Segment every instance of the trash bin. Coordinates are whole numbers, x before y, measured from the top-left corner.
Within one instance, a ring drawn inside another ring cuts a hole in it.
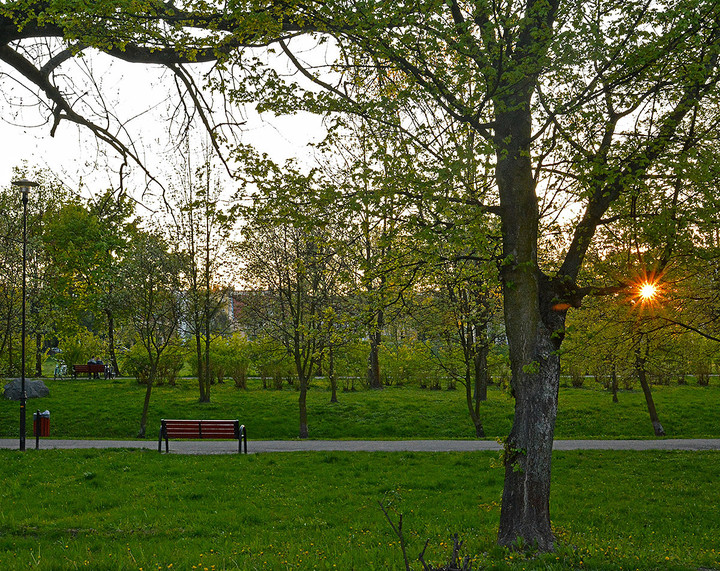
[[[33,414],[33,433],[36,437],[39,436],[47,437],[50,433],[50,412],[51,411],[47,410],[41,413],[39,410]]]

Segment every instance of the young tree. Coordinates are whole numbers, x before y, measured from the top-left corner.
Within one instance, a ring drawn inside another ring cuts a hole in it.
[[[196,170],[192,166],[192,154],[188,145],[184,154],[185,172],[181,174],[183,185],[177,196],[177,215],[173,214],[178,231],[179,245],[186,255],[188,280],[186,317],[187,332],[194,336],[194,346],[198,368],[199,402],[209,402],[212,378],[212,367],[210,346],[214,337],[228,332],[229,321],[222,321],[223,311],[228,304],[229,288],[220,283],[223,268],[227,258],[225,245],[230,236],[233,224],[232,219],[222,209],[219,193],[219,183],[213,180],[211,157],[206,152],[203,163]]]
[[[147,359],[146,392],[141,415],[138,437],[145,438],[148,412],[152,389],[156,379],[161,357],[176,335],[180,319],[180,293],[182,288],[181,275],[183,266],[179,255],[170,250],[162,236],[155,232],[139,231],[132,236],[127,253],[122,265],[122,279],[125,286],[126,302],[131,309],[130,319],[138,342],[143,346]]]
[[[333,226],[328,219],[328,211],[303,204],[303,197],[313,191],[312,175],[294,173],[292,177],[269,177],[260,190],[263,194],[255,198],[255,208],[246,210],[247,221],[243,227],[243,238],[237,249],[238,258],[244,262],[243,280],[254,288],[254,294],[244,298],[243,312],[251,312],[266,334],[282,344],[293,361],[299,384],[299,438],[307,438],[309,433],[306,400],[310,380],[317,368],[324,349],[331,351],[338,341],[333,303],[339,296],[338,279],[341,262],[333,246],[332,233]]]

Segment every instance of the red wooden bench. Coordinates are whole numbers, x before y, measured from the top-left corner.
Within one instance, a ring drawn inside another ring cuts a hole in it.
[[[238,420],[198,420],[176,419],[162,419],[161,424],[158,443],[158,451],[162,453],[162,440],[165,440],[166,452],[169,452],[168,438],[185,439],[238,439],[238,453],[241,453],[244,443],[244,453],[247,454],[247,441],[245,425],[240,425]]]
[[[73,378],[77,378],[78,373],[88,373],[89,377],[92,377],[93,373],[102,373],[104,377],[106,370],[104,364],[73,364],[72,367],[72,374]]]

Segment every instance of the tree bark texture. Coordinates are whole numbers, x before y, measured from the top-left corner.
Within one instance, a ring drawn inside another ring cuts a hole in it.
[[[513,426],[505,444],[504,464],[505,476],[498,539],[500,546],[534,546],[542,551],[551,551],[554,547],[549,508],[551,458],[559,389],[559,358],[557,354],[561,341],[565,314],[552,309],[553,289],[551,281],[540,272],[537,265],[538,209],[530,154],[531,124],[530,102],[532,94],[532,84],[523,91],[519,86],[514,95],[497,104],[495,140],[497,157],[496,176],[500,197],[504,259],[501,271],[504,299],[504,312],[512,373],[511,388],[515,401]]]
[[[515,397],[515,410],[512,430],[506,441],[504,458],[505,476],[498,541],[502,545],[513,546],[517,545],[534,546],[543,551],[553,550],[553,537],[551,527],[549,505],[552,448],[558,400],[559,376],[559,358],[550,332],[542,325],[538,328],[535,346],[537,370],[532,372],[514,371],[512,384]]]

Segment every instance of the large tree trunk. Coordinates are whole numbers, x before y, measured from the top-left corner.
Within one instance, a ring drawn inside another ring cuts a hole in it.
[[[542,551],[551,551],[554,547],[550,521],[549,504],[552,448],[558,399],[559,377],[559,358],[557,354],[562,338],[565,313],[552,310],[553,286],[537,267],[538,214],[537,199],[530,155],[532,78],[527,76],[526,83],[516,86],[513,94],[497,102],[495,138],[497,158],[496,175],[500,198],[504,260],[501,269],[504,299],[504,311],[512,374],[511,387],[515,402],[513,427],[506,442],[504,455],[505,477],[498,540],[498,544],[534,546]]]
[[[534,347],[536,357],[526,371],[514,369],[512,384],[515,400],[515,410],[512,430],[506,441],[504,458],[505,478],[498,541],[503,546],[517,545],[521,540],[525,546],[533,546],[543,551],[553,550],[553,537],[551,528],[549,507],[552,448],[558,401],[559,375],[559,360],[550,331],[540,323],[534,343],[528,345]]]

